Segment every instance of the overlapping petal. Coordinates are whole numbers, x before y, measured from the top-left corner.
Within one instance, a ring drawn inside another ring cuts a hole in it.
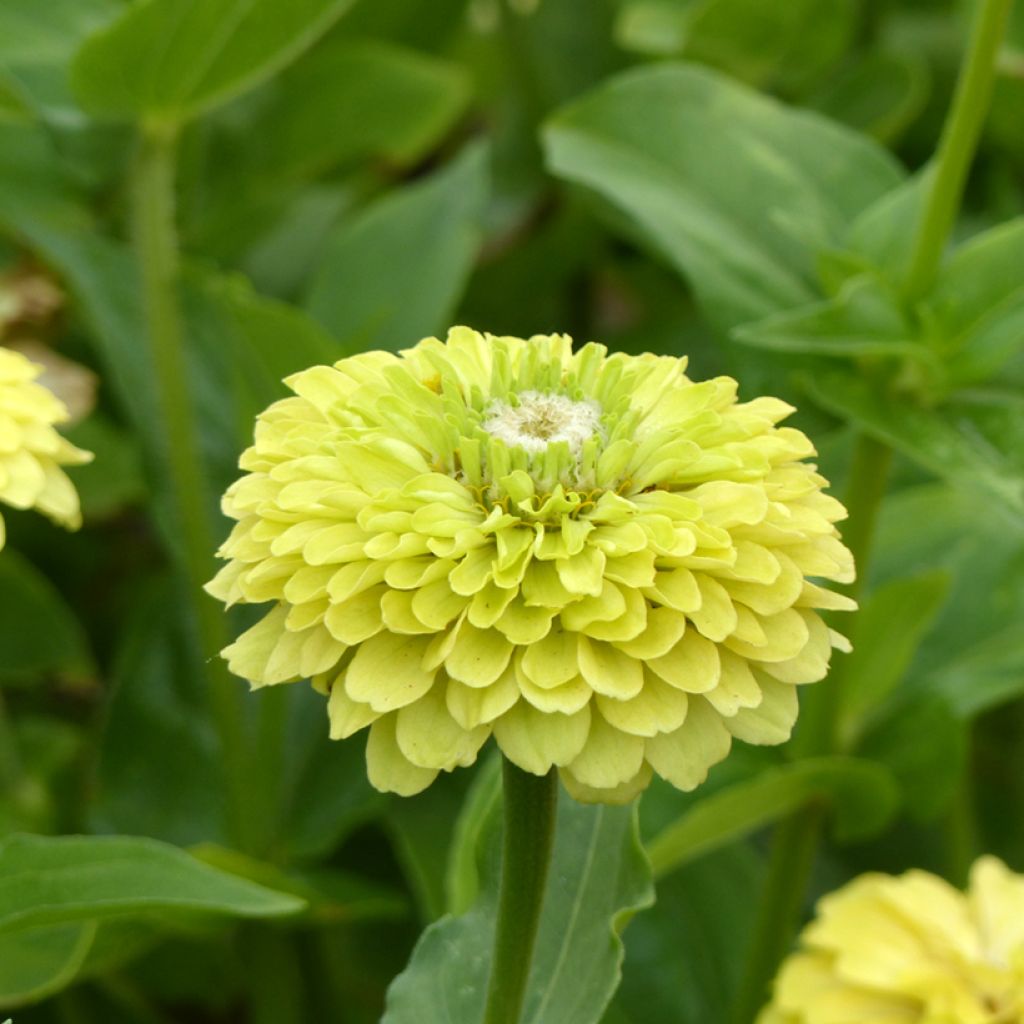
[[[730,378],[693,383],[679,358],[614,354],[594,343],[574,351],[566,336],[496,337],[459,327],[397,355],[375,351],[296,374],[287,382],[294,394],[263,412],[240,464],[245,473],[224,495],[224,512],[238,522],[219,553],[228,561],[208,589],[224,602],[272,603],[267,616],[225,650],[231,669],[257,686],[307,678],[329,695],[332,735],[342,737],[369,726],[368,765],[374,785],[406,794],[426,787],[438,773],[471,763],[489,735],[523,769],[540,774],[557,765],[569,790],[584,800],[629,800],[656,772],[684,790],[698,785],[733,742],[778,743],[788,737],[797,713],[796,686],[823,678],[835,642],[817,611],[850,604],[810,578],[850,581],[855,569],[834,525],[846,514],[812,464],[813,448],[803,433],[780,424],[793,409],[771,397],[740,403]]]
[[[63,526],[76,530],[81,521],[79,502],[75,489],[61,467],[91,462],[92,455],[72,445],[55,430],[53,426],[69,419],[64,403],[35,380],[42,370],[18,352],[0,346],[0,502],[16,509],[35,508]],[[4,519],[0,515],[0,549],[5,541]]]
[[[773,1001],[759,1018],[758,1024],[835,1024],[867,1021],[885,1024],[1011,1024],[1024,1019],[1024,879],[991,856],[975,862],[966,895],[939,878],[919,870],[897,877],[875,874],[862,876],[820,902],[816,919],[805,929],[799,950],[786,961],[776,981]]]

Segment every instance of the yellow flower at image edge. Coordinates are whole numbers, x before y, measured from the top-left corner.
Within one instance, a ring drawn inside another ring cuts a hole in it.
[[[784,964],[776,982],[773,1002],[760,1016],[757,1024],[1018,1024],[1024,1020],[1024,879],[991,856],[975,862],[966,895],[932,874],[916,870],[899,877],[876,874],[864,875],[820,901],[817,917],[802,934],[800,950]]]
[[[238,523],[219,553],[229,561],[208,588],[224,602],[274,602],[269,614],[224,651],[232,671],[258,686],[307,678],[328,697],[332,737],[344,738],[368,726],[367,771],[376,788],[408,795],[425,789],[440,771],[471,764],[490,735],[510,761],[536,775],[557,766],[570,793],[582,800],[628,801],[646,786],[653,771],[687,791],[727,754],[733,737],[762,745],[788,739],[797,714],[796,686],[825,677],[835,636],[816,612],[853,604],[807,579],[852,580],[853,563],[833,524],[846,514],[807,459],[815,452],[803,433],[777,424],[794,410],[775,398],[738,403],[733,379],[692,382],[680,358],[615,354],[594,343],[574,351],[566,336],[495,337],[456,327],[444,342],[431,338],[400,354],[371,352],[297,374],[286,382],[295,394],[265,410],[222,507]]]
[[[0,347],[0,502],[17,509],[35,508],[63,526],[77,530],[81,523],[78,494],[60,466],[85,464],[91,461],[92,454],[77,448],[58,434],[53,425],[68,420],[68,413],[62,401],[36,381],[42,369],[17,352]],[[0,549],[5,543],[4,519],[0,514]]]

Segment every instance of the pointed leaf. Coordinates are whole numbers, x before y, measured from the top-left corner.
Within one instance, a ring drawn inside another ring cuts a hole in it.
[[[351,4],[350,0],[178,0],[151,0],[129,7],[120,18],[85,41],[72,66],[72,80],[80,102],[90,113],[130,119],[146,117],[178,121],[223,103],[266,78],[311,46]]]
[[[561,793],[554,854],[522,1020],[524,1024],[592,1024],[599,1020],[619,981],[623,952],[620,934],[631,915],[652,901],[649,866],[639,843],[634,807],[583,806]],[[500,813],[495,804],[488,827],[480,832],[479,860],[482,885],[476,902],[463,916],[443,918],[425,931],[405,972],[392,984],[382,1024],[481,1024],[491,955],[500,868]]]
[[[847,226],[860,211],[899,183],[903,174],[885,151],[871,141],[815,115],[791,109],[708,70],[676,63],[623,73],[556,114],[544,131],[549,166],[557,174],[598,193],[612,204],[638,234],[688,278],[715,322],[728,327],[813,301],[818,293],[815,253],[838,244]]]

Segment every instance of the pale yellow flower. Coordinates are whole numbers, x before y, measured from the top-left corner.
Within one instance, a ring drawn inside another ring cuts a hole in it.
[[[367,754],[370,780],[379,788],[409,795],[425,788],[440,771],[471,764],[489,736],[522,769],[539,775],[557,766],[568,789],[580,799],[626,801],[646,786],[653,770],[681,789],[693,789],[728,751],[733,738],[772,745],[788,738],[797,713],[796,686],[825,676],[834,641],[816,610],[851,604],[807,578],[853,579],[853,564],[833,524],[846,514],[809,462],[814,448],[800,431],[776,425],[794,410],[775,398],[737,402],[735,381],[723,377],[697,384],[686,377],[684,359],[613,354],[593,343],[574,352],[568,337],[498,338],[457,327],[445,343],[432,338],[399,355],[372,352],[297,374],[287,382],[295,394],[266,410],[222,507],[238,523],[219,554],[230,561],[208,589],[225,602],[271,603],[269,614],[225,651],[231,670],[258,686],[307,678],[328,695],[332,737],[343,738],[370,726]]]
[[[42,369],[17,352],[0,347],[0,502],[17,509],[35,508],[63,526],[73,529],[80,527],[81,517],[77,492],[61,467],[86,463],[92,460],[92,454],[79,449],[58,434],[53,426],[68,420],[67,410],[59,399],[36,381]],[[5,542],[4,520],[0,515],[0,548]]]
[[[983,857],[974,864],[967,893],[962,893],[934,875],[915,870],[898,877],[876,874],[864,875],[820,901],[817,916],[802,935],[799,950],[788,959],[776,980],[773,1002],[761,1015],[757,1024],[1020,1024],[1024,1019],[1024,879],[994,857]]]

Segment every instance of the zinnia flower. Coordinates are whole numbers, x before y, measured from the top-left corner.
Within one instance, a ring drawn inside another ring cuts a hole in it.
[[[775,984],[774,1002],[760,1015],[759,1024],[1017,1024],[1024,1019],[1024,877],[1012,872],[998,859],[984,856],[975,863],[966,895],[932,874],[916,870],[899,877],[876,874],[863,875],[820,902],[817,917],[802,934],[801,947],[784,965]]]
[[[72,529],[80,527],[81,517],[77,492],[60,466],[84,464],[92,460],[92,454],[77,448],[58,434],[53,425],[68,420],[68,414],[64,404],[52,393],[36,381],[42,369],[17,352],[0,347],[0,502],[18,509],[36,508],[58,523]],[[0,549],[5,540],[4,520],[0,515]]]
[[[681,789],[693,789],[729,750],[732,738],[772,745],[788,738],[797,713],[796,686],[825,676],[834,639],[814,609],[847,607],[849,602],[807,580],[810,575],[850,581],[854,566],[833,525],[846,514],[806,459],[814,449],[800,431],[778,425],[793,409],[772,397],[738,404],[734,380],[689,381],[681,358],[613,354],[592,343],[573,353],[569,337],[497,338],[456,327],[445,344],[433,337],[400,354],[371,352],[297,374],[286,382],[295,393],[259,416],[254,445],[240,459],[246,474],[227,491],[223,510],[238,522],[219,554],[230,560],[208,589],[224,602],[274,602],[269,614],[224,651],[232,671],[259,686],[307,677],[328,696],[331,735],[341,739],[369,726],[367,757],[370,781],[380,789],[409,795],[427,787],[439,771],[470,764],[491,734],[509,760],[537,775],[557,766],[568,789],[580,799],[626,801],[646,786],[653,770]]]

